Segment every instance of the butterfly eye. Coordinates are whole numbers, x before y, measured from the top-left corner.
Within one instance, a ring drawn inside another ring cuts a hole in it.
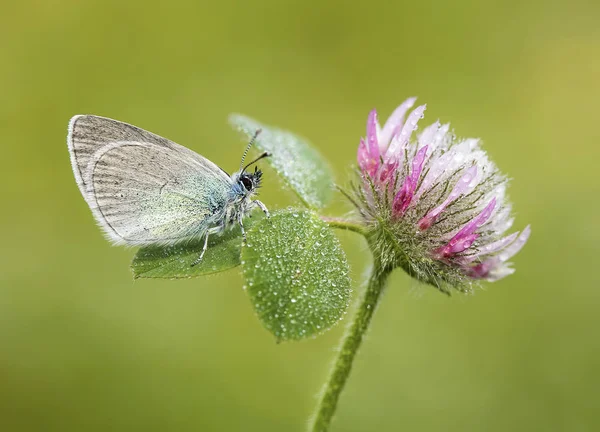
[[[253,186],[253,184],[249,177],[242,177],[241,180],[240,180],[244,188],[248,191],[252,190]]]

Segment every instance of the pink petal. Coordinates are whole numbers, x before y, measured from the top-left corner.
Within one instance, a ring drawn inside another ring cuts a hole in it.
[[[412,200],[422,169],[428,148],[428,146],[423,146],[417,153],[412,162],[412,170],[410,175],[405,180],[400,190],[395,197],[393,203],[393,208],[395,216],[400,216],[405,212]]]
[[[470,248],[473,243],[479,236],[479,234],[474,233],[462,237],[455,242],[451,244],[449,250],[450,254],[454,254],[462,252],[467,249]]]
[[[357,161],[360,168],[364,171],[365,169],[365,165],[369,158],[369,153],[365,142],[363,138],[361,138],[357,153]]]
[[[456,184],[453,189],[444,202],[430,212],[418,222],[418,226],[422,230],[428,229],[447,206],[461,195],[468,191],[472,187],[471,183],[477,174],[477,167],[472,165],[459,180]]]
[[[436,122],[426,127],[418,137],[418,141],[420,145],[429,145],[433,143],[434,138],[440,127],[440,123],[438,119]],[[429,147],[434,149],[431,146]]]
[[[421,173],[424,161],[428,150],[428,146],[426,145],[421,148],[417,153],[412,162],[412,170],[411,174],[412,182],[416,188],[417,181]]]
[[[398,162],[385,162],[380,168],[379,173],[378,180],[380,184],[385,184],[391,180],[393,172],[394,174],[399,164]]]
[[[376,110],[372,110],[369,114],[367,124],[367,134],[366,141],[362,139],[361,140],[358,151],[357,156],[359,166],[363,172],[367,173],[369,176],[374,177],[380,165],[380,153],[378,143],[378,132],[379,126],[377,120],[377,114]]]
[[[451,257],[451,256],[462,252],[471,247],[473,243],[479,236],[479,234],[474,233],[467,235],[463,236],[450,243],[437,249],[433,254],[438,259]]]
[[[485,278],[487,281],[494,282],[514,273],[515,270],[506,265],[500,265],[492,268],[490,272]]]
[[[452,241],[471,234],[479,228],[485,224],[491,215],[495,207],[496,203],[496,198],[493,198],[490,202],[479,215],[474,218],[463,227],[450,241],[451,244]]]
[[[483,279],[487,277],[492,269],[498,265],[498,261],[496,258],[492,258],[478,264],[478,265],[466,268],[466,272],[469,277],[476,279]]]
[[[527,241],[531,233],[530,225],[528,225],[514,242],[502,250],[498,255],[498,257],[501,262],[505,262],[513,256],[520,251]]]
[[[379,157],[374,157],[370,154],[364,139],[361,138],[358,150],[357,155],[358,164],[362,172],[366,173],[373,178],[379,167]]]
[[[517,231],[501,239],[491,243],[479,247],[479,252],[475,255],[478,256],[488,255],[498,251],[504,248],[515,240],[519,234]]]
[[[496,199],[494,198],[484,209],[483,211],[469,222],[445,245],[433,251],[433,256],[440,258],[447,258],[454,254],[459,253],[469,248],[478,236],[475,232],[477,229],[484,225],[491,215],[496,205]]]
[[[366,137],[368,150],[371,157],[377,156],[379,159],[379,149],[377,132],[378,126],[377,117],[377,113],[375,109],[369,113],[367,124],[367,135]]]
[[[471,255],[461,257],[461,263],[465,265],[471,263],[476,260],[480,260],[481,262],[481,257],[490,255],[504,248],[515,240],[520,233],[516,232],[501,239],[483,246],[479,246],[477,251]],[[495,256],[494,259],[499,260]],[[485,260],[489,262],[489,259]]]
[[[408,99],[395,109],[386,122],[381,132],[379,144],[381,149],[382,153],[388,145],[392,137],[398,133],[402,127],[404,118],[407,112],[414,104],[417,98],[413,97]]]
[[[514,273],[514,269],[503,263],[496,257],[493,257],[475,266],[466,269],[466,274],[475,279],[484,279],[491,282],[499,280],[509,275]]]
[[[408,205],[407,203],[412,199],[412,195],[410,191],[411,187],[411,181],[409,176],[404,181],[402,186],[394,198],[392,207],[393,211],[395,217],[399,217],[403,214],[405,209]]]
[[[406,122],[398,134],[392,139],[385,155],[385,160],[395,160],[398,158],[398,154],[404,145],[409,141],[410,137],[416,128],[419,119],[423,118],[423,114],[426,108],[425,104],[414,109],[408,117]]]
[[[490,281],[498,280],[514,272],[514,270],[503,263],[519,252],[518,251],[523,247],[530,235],[530,226],[527,226],[519,236],[518,232],[512,234],[481,248],[484,252],[480,254],[488,254],[502,250],[500,254],[493,256],[474,266],[466,268],[467,275],[477,279],[486,279]]]

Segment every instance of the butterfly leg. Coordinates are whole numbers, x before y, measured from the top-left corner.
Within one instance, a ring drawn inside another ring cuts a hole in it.
[[[258,200],[254,200],[253,203],[254,205],[259,207],[265,214],[267,218],[270,218],[270,214],[269,211],[266,206],[262,202]]]
[[[270,214],[267,208],[262,202],[258,200],[255,200],[251,202],[251,203],[247,208],[246,212],[247,211],[251,210],[253,206],[258,206],[265,214],[267,218],[270,218]],[[240,227],[243,238],[243,244],[247,244],[247,239],[245,230],[243,224],[243,222],[244,212],[240,212],[238,216],[238,223]],[[251,217],[251,215],[248,216]]]
[[[222,229],[221,225],[207,230],[204,237],[205,239],[203,247],[201,252],[198,258],[192,262],[191,267],[195,266],[201,262],[206,251],[208,247],[208,239],[210,234],[214,234],[220,232]]]
[[[245,230],[242,222],[243,216],[241,212],[240,215],[238,217],[238,221],[241,231],[243,239],[243,244],[245,244],[247,243],[247,239]]]

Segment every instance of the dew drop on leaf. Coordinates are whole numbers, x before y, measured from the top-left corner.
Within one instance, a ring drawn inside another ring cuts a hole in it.
[[[275,213],[269,220],[263,220],[247,232],[248,240],[253,242],[254,248],[242,250],[243,272],[248,287],[247,292],[258,316],[263,324],[279,340],[299,340],[319,334],[335,325],[345,314],[351,294],[348,263],[337,238],[331,229],[312,212],[294,209],[289,209]]]

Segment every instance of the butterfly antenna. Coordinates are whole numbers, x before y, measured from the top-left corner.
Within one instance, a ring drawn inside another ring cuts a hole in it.
[[[249,163],[244,167],[241,170],[241,172],[244,172],[249,166],[266,157],[270,157],[271,155],[271,153],[267,152],[263,152],[262,154],[258,156],[258,157]],[[256,169],[255,170],[256,172]]]
[[[240,171],[244,172],[245,168],[243,168],[245,159],[250,149],[254,143],[257,137],[262,131],[262,129],[258,128],[255,132],[247,146],[243,154],[240,165]],[[250,165],[252,164],[248,164],[246,167]]]

